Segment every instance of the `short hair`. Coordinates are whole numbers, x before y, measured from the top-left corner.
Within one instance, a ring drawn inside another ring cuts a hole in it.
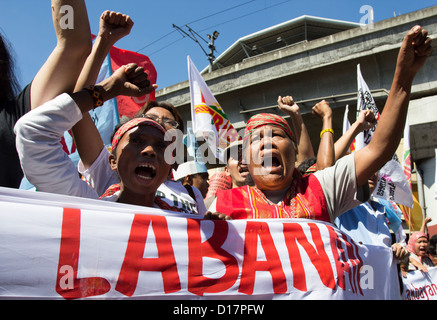
[[[307,170],[317,162],[317,158],[313,157],[306,159],[300,163],[297,169],[302,175],[306,173]]]
[[[150,110],[156,107],[164,108],[170,112],[178,123],[179,125],[178,129],[184,132],[184,123],[182,118],[180,114],[177,110],[171,103],[164,101],[165,102],[150,101],[142,107],[137,113],[134,117],[141,116],[146,113]]]

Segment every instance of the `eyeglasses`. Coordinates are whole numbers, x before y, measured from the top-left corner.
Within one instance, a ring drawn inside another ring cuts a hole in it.
[[[162,125],[167,126],[167,125],[174,129],[176,129],[179,127],[179,123],[176,121],[172,119],[160,117],[156,115],[152,114],[143,114],[142,117],[150,119],[155,121]]]

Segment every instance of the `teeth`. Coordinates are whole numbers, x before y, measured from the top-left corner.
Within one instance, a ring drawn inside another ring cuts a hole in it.
[[[155,166],[151,164],[146,163],[138,166],[137,169],[140,168],[145,168],[150,169],[150,173],[149,171],[145,176],[141,171],[136,171],[137,176],[145,180],[152,180],[156,174],[156,168]]]
[[[150,168],[154,170],[156,169],[155,166],[154,166],[150,164],[141,164],[143,165],[139,165],[139,167],[148,168]]]

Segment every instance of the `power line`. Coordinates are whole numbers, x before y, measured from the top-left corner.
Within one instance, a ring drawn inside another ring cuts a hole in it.
[[[292,1],[293,0],[286,0],[279,3],[265,7],[237,17],[218,24],[211,26],[208,27],[199,31],[200,32],[201,32],[229,23],[240,19],[260,12]],[[185,37],[178,39],[163,47],[147,55],[151,56],[171,46],[175,43],[183,39]],[[168,34],[153,42],[152,44],[156,42],[173,33],[177,31],[176,30],[172,30],[174,31],[168,33]],[[138,52],[151,45],[151,44],[150,44],[145,47],[137,51]],[[206,17],[196,20],[195,22],[205,19]],[[245,4],[255,1],[256,0],[254,0],[244,3]],[[226,10],[221,10],[223,11],[221,12],[229,10],[227,8]],[[237,5],[240,6],[242,5]]]
[[[243,6],[252,2],[257,1],[255,0],[251,0],[246,2],[235,6],[215,13],[205,17],[192,21],[186,24],[191,24],[193,23],[198,22],[216,15],[232,10],[239,7]]]
[[[234,9],[248,4],[257,0],[250,0],[232,7],[228,8],[212,14],[206,16],[192,21],[185,24],[186,25],[192,24],[209,18],[222,13],[233,10]],[[177,30],[174,30],[170,32],[157,39],[138,50],[135,52],[139,52],[161,40],[167,37],[176,31]],[[168,46],[178,41],[179,40],[177,40],[168,45]],[[158,50],[161,51],[161,49]]]
[[[254,11],[226,21],[206,28],[199,31],[200,32],[201,32],[223,25],[227,23],[232,22],[259,12],[275,7],[283,4],[289,2],[293,1],[291,0],[287,0],[282,2],[263,8],[264,9],[259,9]]]

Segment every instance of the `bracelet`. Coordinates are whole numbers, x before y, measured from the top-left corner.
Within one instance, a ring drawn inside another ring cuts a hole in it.
[[[91,85],[88,87],[83,89],[90,93],[93,99],[94,104],[94,108],[102,106],[104,102],[102,98],[102,95],[100,91],[98,90],[97,90],[96,86],[92,85]]]
[[[334,133],[333,129],[328,128],[330,129],[325,129],[321,131],[320,136],[321,139],[322,137],[322,135],[327,132],[333,133],[331,134],[334,135]]]

